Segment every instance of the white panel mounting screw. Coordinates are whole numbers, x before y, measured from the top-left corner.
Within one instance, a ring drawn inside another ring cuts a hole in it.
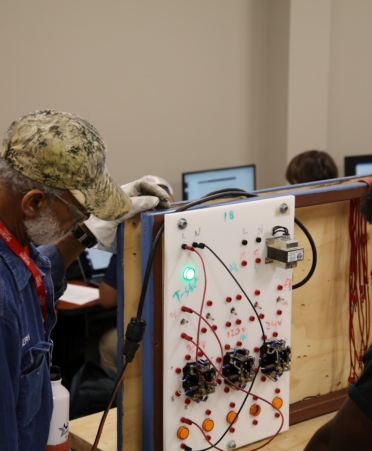
[[[236,449],[236,445],[235,441],[231,440],[227,443],[227,445],[228,451],[232,451],[232,450]]]
[[[178,228],[180,229],[184,229],[186,228],[188,224],[186,219],[185,218],[181,218],[178,222]]]
[[[287,212],[289,208],[287,204],[285,203],[284,203],[280,205],[279,209],[280,213],[284,214],[285,213]]]

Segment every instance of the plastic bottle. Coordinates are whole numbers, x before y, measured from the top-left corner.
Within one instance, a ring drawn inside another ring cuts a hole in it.
[[[69,428],[68,430],[69,422],[69,402],[70,396],[68,391],[61,383],[61,372],[59,368],[60,367],[52,366],[50,372],[53,396],[53,411],[50,426],[49,434],[46,451],[70,451]]]

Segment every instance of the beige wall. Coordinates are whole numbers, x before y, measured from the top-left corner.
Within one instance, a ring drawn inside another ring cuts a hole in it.
[[[41,0],[0,2],[0,52],[2,63],[0,75],[0,96],[1,100],[0,131],[4,131],[11,121],[26,112],[41,108],[52,108],[76,112],[89,120],[100,130],[109,148],[108,169],[119,182],[124,183],[148,173],[164,176],[174,186],[177,198],[181,197],[181,172],[253,163],[258,167],[258,188],[285,184],[284,173],[288,161],[295,153],[311,148],[325,148],[334,156],[341,170],[344,154],[371,153],[372,133],[368,122],[372,91],[370,83],[372,68],[371,53],[372,31],[368,20],[372,12],[372,2],[365,0],[204,0],[197,1],[152,0],[87,0],[56,2]]]

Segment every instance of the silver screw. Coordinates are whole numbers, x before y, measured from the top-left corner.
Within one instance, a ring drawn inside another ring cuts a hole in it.
[[[230,312],[235,315],[237,315],[235,308],[233,308],[235,307],[231,308]]]
[[[230,440],[227,444],[228,450],[230,451],[235,449],[236,448],[236,444],[234,440]]]
[[[285,203],[284,203],[280,205],[279,209],[280,213],[284,214],[285,213],[287,212],[289,208],[287,204]]]
[[[183,318],[180,322],[181,325],[183,325],[187,323],[188,323],[188,321],[184,319]]]
[[[178,222],[178,228],[180,229],[184,229],[186,228],[188,224],[186,219],[185,218],[181,218]]]

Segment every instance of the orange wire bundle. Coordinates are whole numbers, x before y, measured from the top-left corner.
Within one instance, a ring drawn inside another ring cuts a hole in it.
[[[350,264],[349,287],[349,328],[350,350],[350,369],[348,381],[352,384],[355,383],[363,368],[362,358],[368,348],[370,332],[370,302],[368,272],[368,246],[367,223],[359,211],[360,199],[354,199],[350,201],[349,227],[350,245]]]

